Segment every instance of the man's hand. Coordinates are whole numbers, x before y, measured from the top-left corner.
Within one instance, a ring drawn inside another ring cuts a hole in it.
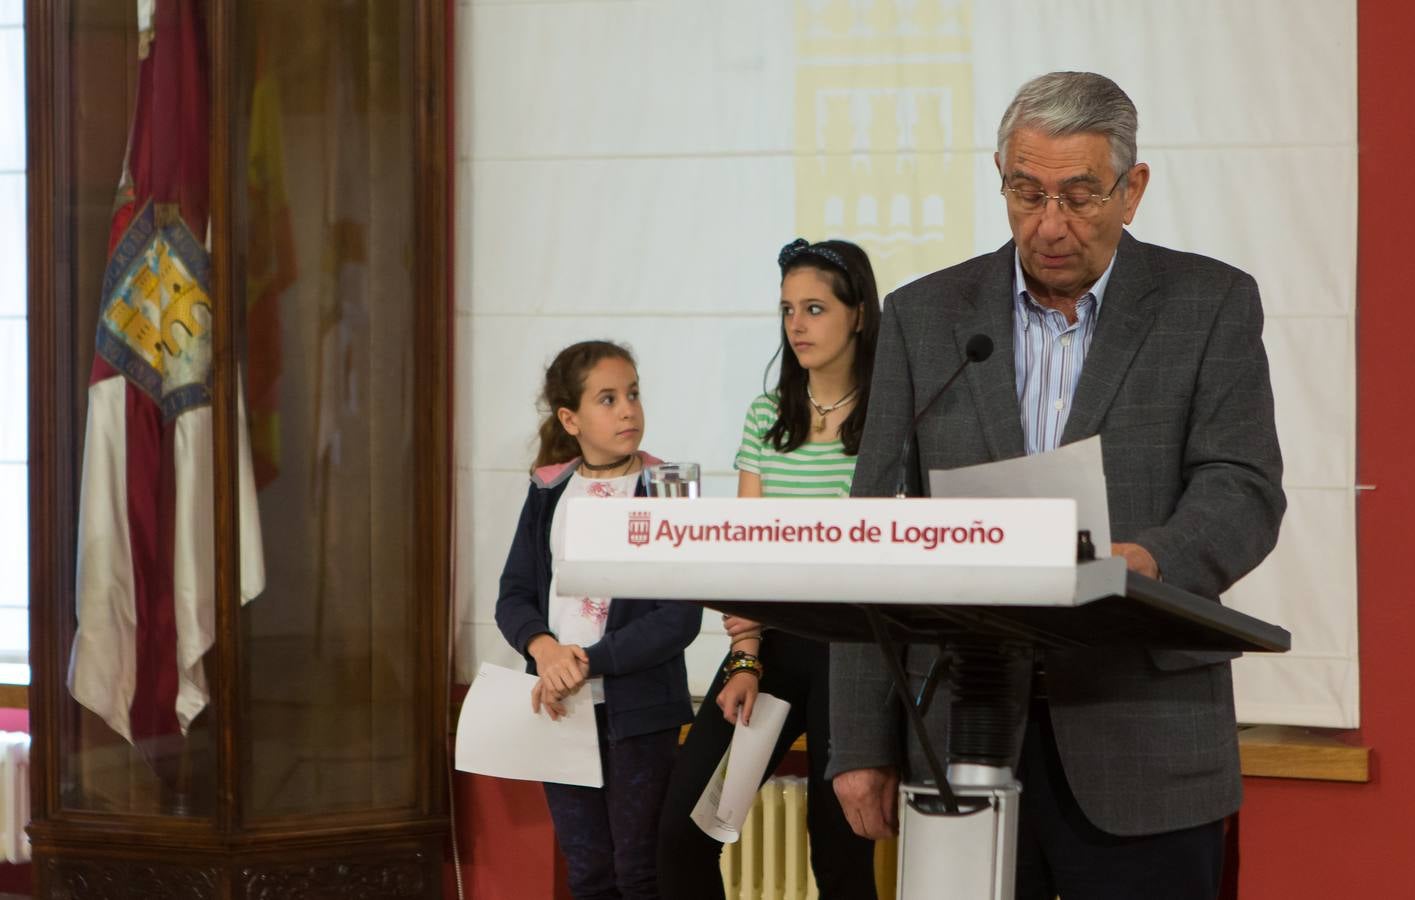
[[[717,704],[721,710],[726,721],[735,724],[740,711],[742,723],[750,726],[750,718],[759,689],[759,676],[753,672],[740,671],[734,673],[722,688],[716,699]]]
[[[876,767],[845,771],[833,779],[833,786],[847,821],[858,836],[873,840],[884,840],[898,833],[898,798],[899,776],[895,767]]]
[[[571,692],[588,678],[588,658],[584,650],[578,645],[562,645],[550,634],[541,634],[532,639],[528,646],[528,651],[535,661],[538,675],[552,689],[562,696]]]
[[[1158,565],[1151,554],[1143,546],[1133,543],[1112,543],[1112,555],[1123,557],[1126,561],[1127,569],[1152,578],[1159,579]]]

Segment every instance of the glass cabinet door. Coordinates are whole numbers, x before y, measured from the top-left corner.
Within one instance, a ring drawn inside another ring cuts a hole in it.
[[[418,563],[417,348],[419,292],[413,265],[415,252],[413,4],[375,0],[265,1],[240,4],[236,41],[242,62],[238,135],[245,185],[236,198],[233,237],[238,258],[237,285],[244,298],[243,383],[265,576],[264,590],[242,610],[242,720],[247,742],[243,819],[413,806],[417,792],[416,695]]]
[[[55,397],[69,437],[46,464],[61,470],[73,506],[49,506],[42,511],[46,523],[59,522],[70,549],[45,576],[54,579],[54,627],[37,632],[57,666],[45,678],[68,683],[71,690],[57,691],[58,801],[60,809],[127,815],[210,819],[216,798],[212,709],[199,706],[207,672],[198,658],[179,670],[181,617],[196,606],[175,560],[193,561],[177,544],[210,552],[210,514],[198,515],[195,529],[183,527],[173,509],[186,500],[179,459],[210,469],[211,447],[174,446],[191,433],[166,406],[180,395],[183,406],[209,416],[209,397],[201,392],[210,353],[195,346],[210,335],[209,259],[203,242],[209,228],[206,136],[209,122],[209,72],[198,55],[182,71],[143,85],[138,61],[151,46],[154,21],[140,18],[137,3],[74,0],[52,21],[68,40],[64,70],[70,88],[48,113],[69,123],[72,170],[56,178],[55,217],[66,224],[70,253],[52,255],[56,291],[53,363],[65,370],[40,376],[62,383],[68,397]],[[179,12],[186,47],[199,51],[206,40],[204,7],[188,1]]]
[[[217,897],[369,896],[421,900],[440,897],[446,814],[450,471],[448,238],[447,23],[455,5],[436,0],[67,0],[27,3],[30,489],[32,825],[37,897]]]

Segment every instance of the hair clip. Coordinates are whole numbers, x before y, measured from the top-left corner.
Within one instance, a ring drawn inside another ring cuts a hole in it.
[[[848,273],[848,269],[843,258],[832,249],[812,244],[803,238],[798,238],[782,248],[778,255],[778,265],[784,272],[788,266],[800,256],[804,254],[820,258]]]

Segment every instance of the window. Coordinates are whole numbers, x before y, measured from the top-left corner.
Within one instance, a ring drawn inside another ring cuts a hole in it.
[[[0,683],[28,683],[28,604],[29,582],[28,557],[27,417],[26,264],[26,175],[23,0],[0,0]]]

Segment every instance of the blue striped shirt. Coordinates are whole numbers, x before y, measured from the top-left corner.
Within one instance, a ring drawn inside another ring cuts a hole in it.
[[[1057,447],[1069,416],[1085,358],[1093,338],[1106,286],[1114,266],[1114,258],[1092,288],[1076,302],[1076,323],[1069,323],[1062,312],[1041,306],[1027,292],[1019,254],[1014,253],[1014,339],[1016,384],[1027,455],[1048,451]]]

